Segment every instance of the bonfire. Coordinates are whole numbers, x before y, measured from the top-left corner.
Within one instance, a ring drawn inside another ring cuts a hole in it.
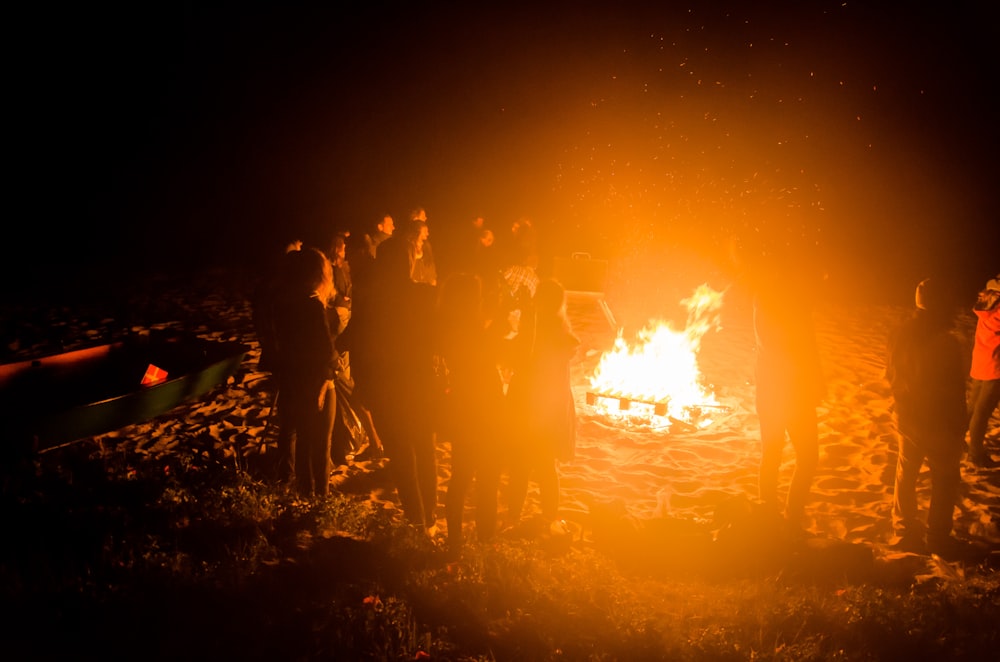
[[[689,312],[684,329],[675,329],[669,321],[654,320],[641,329],[631,342],[625,340],[623,330],[619,329],[613,348],[603,354],[590,380],[587,402],[600,413],[610,418],[647,419],[664,419],[704,428],[712,424],[716,414],[726,409],[718,401],[710,385],[705,384],[698,363],[698,355],[704,334],[721,329],[720,313],[724,295],[704,284],[695,289],[691,296],[681,301]]]

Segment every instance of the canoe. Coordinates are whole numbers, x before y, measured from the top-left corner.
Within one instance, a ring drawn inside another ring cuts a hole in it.
[[[166,413],[183,403],[203,395],[229,379],[240,366],[249,347],[239,342],[212,341],[194,336],[165,332],[133,334],[125,339],[82,349],[0,365],[0,434],[8,445],[42,451],[85,438],[110,432]]]

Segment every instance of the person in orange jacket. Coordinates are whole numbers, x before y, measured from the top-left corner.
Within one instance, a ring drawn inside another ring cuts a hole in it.
[[[970,372],[972,388],[968,404],[969,418],[969,459],[975,466],[985,468],[997,465],[985,448],[985,439],[988,422],[1000,402],[1000,273],[996,278],[989,281],[984,289],[980,291],[973,312],[978,316]]]

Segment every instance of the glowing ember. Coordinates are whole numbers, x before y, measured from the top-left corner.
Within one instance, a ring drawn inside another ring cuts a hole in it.
[[[701,284],[690,297],[682,301],[689,312],[685,330],[674,330],[666,321],[655,322],[642,329],[631,346],[623,339],[620,331],[612,349],[603,355],[590,381],[591,393],[587,402],[609,415],[638,413],[665,416],[703,428],[712,423],[712,408],[721,408],[713,393],[702,383],[697,361],[701,340],[705,333],[719,328],[722,293]]]

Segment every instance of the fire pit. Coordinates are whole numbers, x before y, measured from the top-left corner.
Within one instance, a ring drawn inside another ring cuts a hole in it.
[[[690,297],[680,302],[687,308],[688,316],[684,330],[675,330],[668,321],[654,321],[643,328],[631,343],[625,340],[620,329],[612,349],[603,354],[591,378],[585,402],[597,412],[612,418],[659,418],[698,429],[709,427],[718,417],[729,409],[719,403],[710,385],[705,385],[698,366],[697,358],[702,337],[709,331],[719,329],[723,294],[701,284]]]

